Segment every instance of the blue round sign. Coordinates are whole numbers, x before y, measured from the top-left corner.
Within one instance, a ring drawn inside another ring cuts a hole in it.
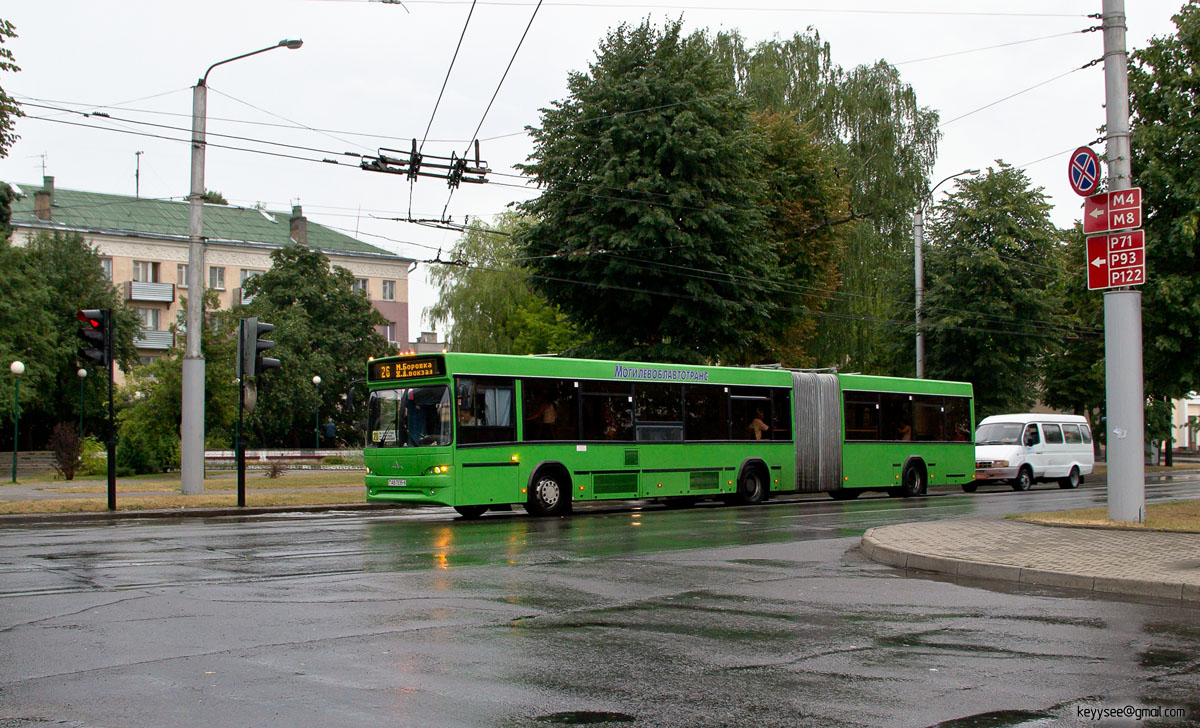
[[[1093,150],[1085,146],[1074,151],[1071,156],[1068,171],[1069,181],[1073,190],[1080,196],[1089,196],[1095,192],[1099,185],[1100,165],[1099,158]]]

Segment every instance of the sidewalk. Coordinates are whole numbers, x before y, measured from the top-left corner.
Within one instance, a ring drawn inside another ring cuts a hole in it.
[[[1200,605],[1200,534],[1039,525],[1001,518],[983,518],[900,524],[869,529],[860,540],[863,552],[874,561],[901,568],[936,572],[966,578],[997,580],[1087,590],[1095,592],[1175,599]]]

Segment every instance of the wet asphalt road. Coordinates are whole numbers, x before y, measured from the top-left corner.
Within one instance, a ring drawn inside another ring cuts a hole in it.
[[[1080,507],[1102,502],[1104,490],[1093,486],[1067,492],[1043,484],[1030,494],[991,488],[971,496],[950,492],[907,501],[873,496],[843,504],[824,498],[794,499],[756,508],[700,507],[672,512],[655,505],[619,503],[559,520],[535,520],[521,513],[492,514],[477,522],[458,521],[449,509],[389,514],[125,521],[115,525],[12,526],[0,530],[0,726],[489,726],[527,728],[570,725],[667,726],[1200,725],[1200,610],[1175,603],[1123,599],[1054,589],[962,582],[904,573],[866,560],[855,549],[865,528],[897,522]],[[1082,707],[1184,707],[1188,720],[1096,723],[1079,716]],[[1147,501],[1200,496],[1200,481],[1187,477],[1147,486]]]

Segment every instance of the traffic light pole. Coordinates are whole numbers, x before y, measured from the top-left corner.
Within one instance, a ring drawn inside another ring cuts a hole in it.
[[[244,359],[242,352],[245,340],[246,320],[242,318],[239,322],[238,337],[238,375],[237,379],[239,396],[238,401],[238,415],[235,427],[235,452],[237,475],[237,507],[245,507],[245,455],[242,434],[244,422],[245,394],[245,378],[248,374],[244,371],[243,364]]]
[[[106,356],[108,364],[108,400],[109,428],[107,443],[107,506],[109,510],[116,510],[116,447],[117,437],[115,425],[114,402],[114,373],[113,350],[114,326],[113,313],[110,309],[105,311],[107,334],[105,344]]]
[[[1141,290],[1129,287],[1105,291],[1104,298],[1107,418],[1106,437],[1108,516],[1111,521],[1145,522],[1144,413],[1143,356]],[[1131,189],[1131,148],[1129,136],[1129,103],[1124,0],[1102,0],[1107,128],[1106,152],[1109,191]]]

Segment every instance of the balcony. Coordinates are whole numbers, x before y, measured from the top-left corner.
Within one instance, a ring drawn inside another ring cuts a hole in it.
[[[125,285],[125,301],[131,301],[172,303],[175,299],[175,284],[163,283],[154,283],[127,281]]]
[[[174,343],[173,333],[170,331],[162,331],[147,329],[142,329],[135,341],[135,347],[139,349],[158,350],[167,350],[173,347]]]

